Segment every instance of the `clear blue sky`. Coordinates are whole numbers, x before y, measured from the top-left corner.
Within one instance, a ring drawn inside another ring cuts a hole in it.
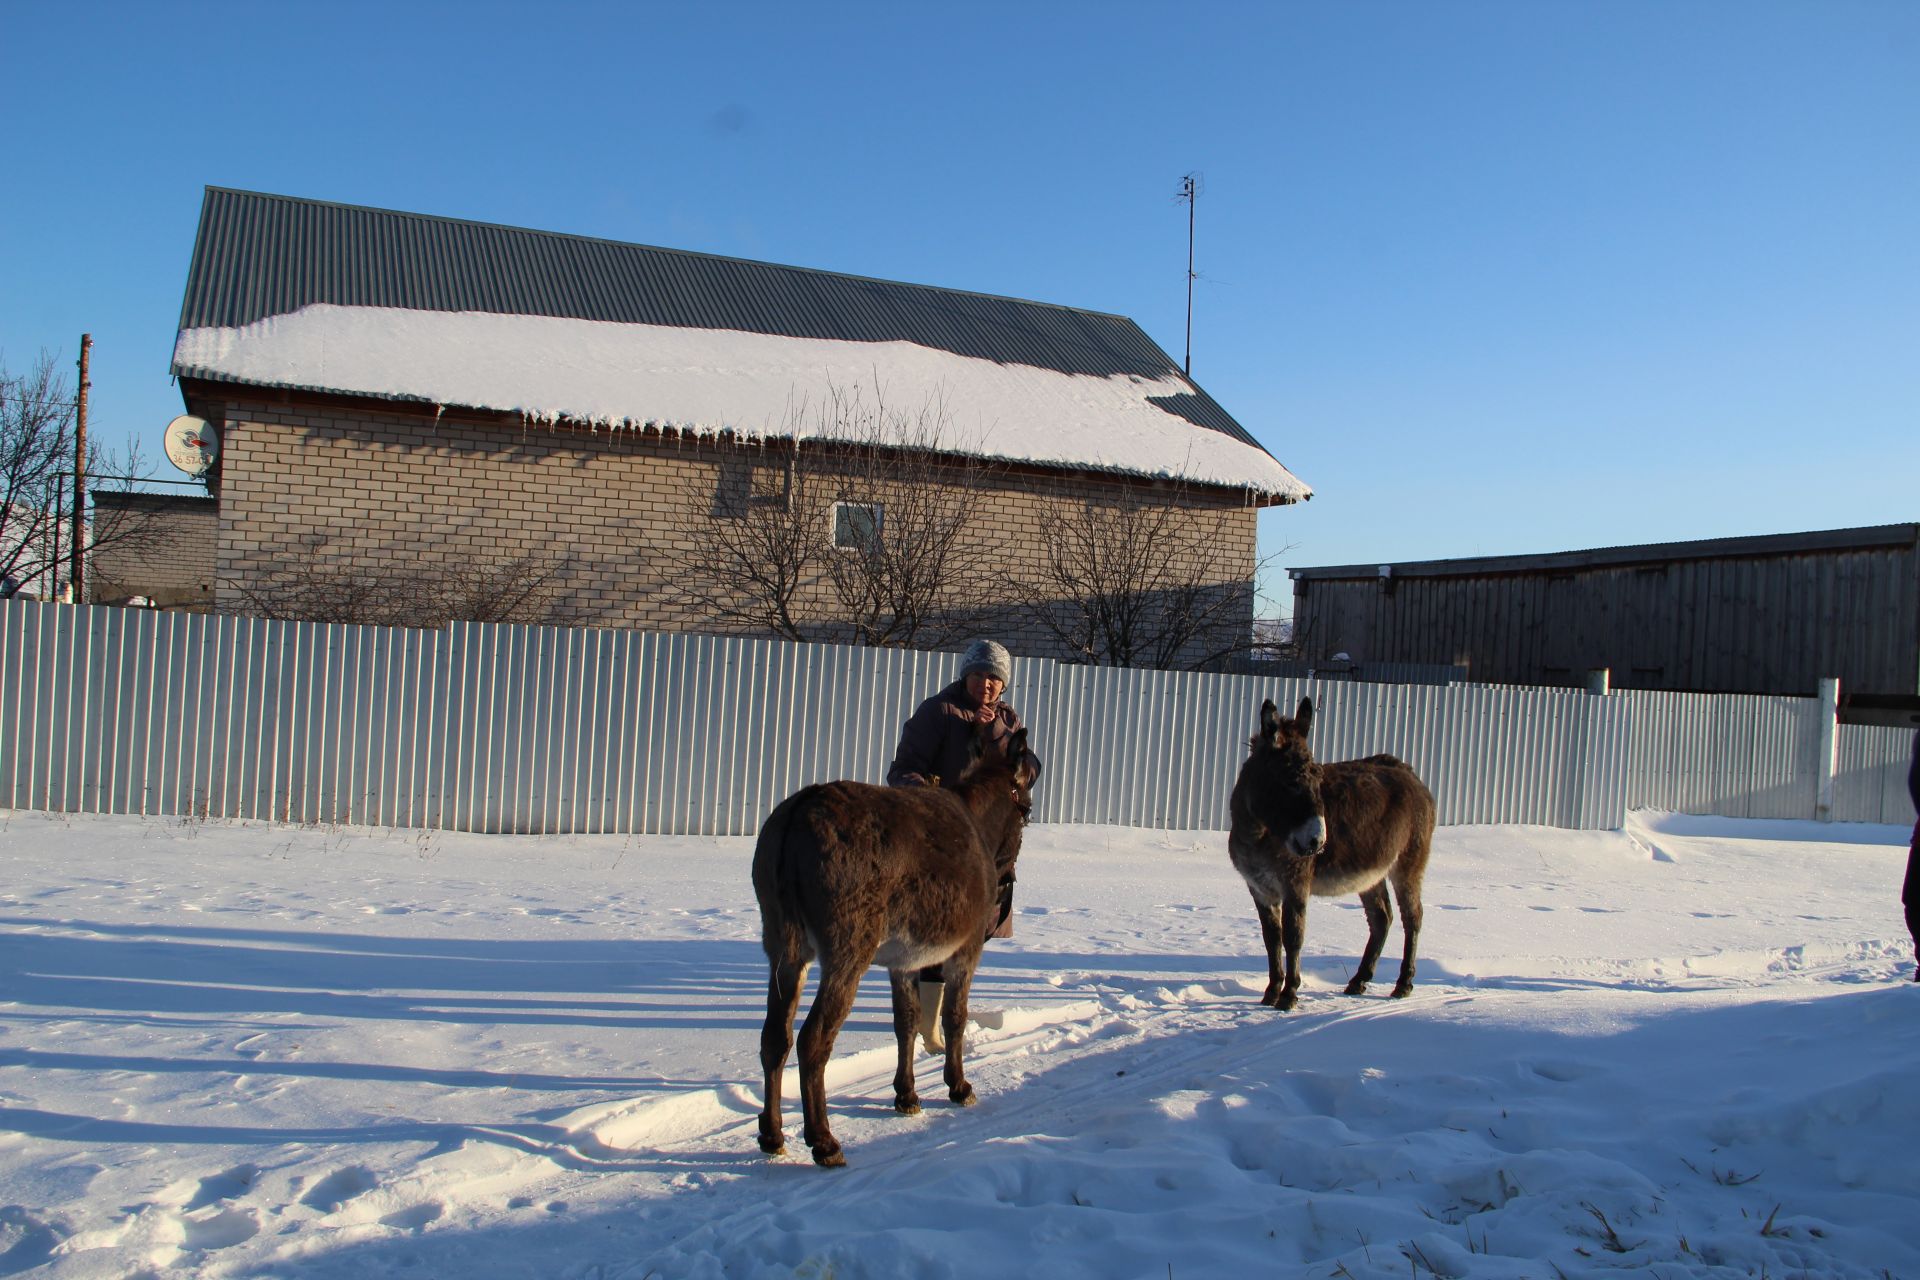
[[[0,203],[0,352],[16,371],[46,348],[70,365],[83,330],[95,335],[93,429],[109,443],[137,435],[161,475],[160,429],[183,406],[166,374],[203,186],[211,184],[570,232],[1028,298],[1127,314],[1179,360],[1185,329],[1186,210],[1174,198],[1182,173],[1200,171],[1193,375],[1318,495],[1262,517],[1263,547],[1289,566],[1517,553],[1920,520],[1920,4],[1897,0],[1446,3],[488,4],[96,4],[3,0],[8,193]]]

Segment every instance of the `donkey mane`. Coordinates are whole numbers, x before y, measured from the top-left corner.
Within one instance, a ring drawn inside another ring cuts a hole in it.
[[[1029,753],[1023,750],[1018,760],[989,753],[976,756],[950,790],[960,798],[980,830],[983,842],[993,857],[997,869],[1004,872],[1017,859],[1032,809],[1030,793],[1021,782],[1022,773],[1029,769]],[[1001,796],[1009,796],[1013,801],[1011,815],[998,804]]]

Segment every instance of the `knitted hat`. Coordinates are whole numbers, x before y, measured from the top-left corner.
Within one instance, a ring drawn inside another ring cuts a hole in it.
[[[961,677],[977,672],[986,673],[998,679],[1003,685],[1010,682],[1011,660],[1007,650],[1000,644],[991,640],[975,640],[965,652],[959,672]]]

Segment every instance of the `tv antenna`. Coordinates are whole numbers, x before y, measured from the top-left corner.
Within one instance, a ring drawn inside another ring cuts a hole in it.
[[[1186,350],[1183,372],[1190,377],[1191,363],[1193,297],[1193,284],[1196,277],[1194,270],[1194,244],[1195,212],[1198,196],[1202,191],[1204,183],[1203,175],[1196,171],[1183,175],[1177,200],[1187,205],[1189,210],[1189,253],[1187,269],[1187,295]]]
[[[219,454],[218,431],[204,419],[190,415],[181,415],[169,421],[164,434],[164,452],[171,463],[195,478],[204,478]]]

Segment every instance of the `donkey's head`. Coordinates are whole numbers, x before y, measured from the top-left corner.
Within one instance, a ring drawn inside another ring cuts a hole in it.
[[[1250,757],[1242,773],[1243,798],[1251,813],[1289,855],[1310,858],[1326,846],[1326,827],[1320,793],[1321,772],[1307,744],[1313,716],[1312,700],[1303,697],[1292,720],[1282,718],[1271,700],[1263,702],[1258,732],[1252,740]]]
[[[970,745],[970,762],[962,777],[963,783],[981,780],[993,774],[1005,774],[1003,782],[1023,822],[1029,818],[1032,808],[1031,789],[1038,776],[1038,759],[1028,746],[1028,730],[1022,727],[1008,739],[1004,754],[990,749],[984,730],[976,734]]]
[[[1039,768],[1038,757],[1028,748],[1028,731],[1024,727],[1015,733],[1009,743],[1008,758],[1013,766],[1012,791],[1015,804],[1021,815],[1023,822],[1030,818],[1032,807],[1031,789],[1037,779]]]

